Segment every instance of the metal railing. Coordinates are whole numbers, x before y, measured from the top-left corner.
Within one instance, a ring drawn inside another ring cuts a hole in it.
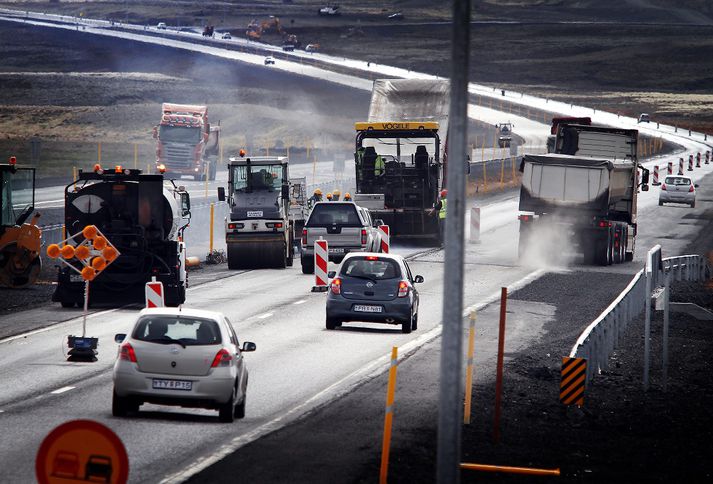
[[[658,245],[649,251],[646,266],[637,273],[628,285],[610,305],[590,324],[580,336],[570,352],[569,357],[585,358],[587,360],[586,379],[587,383],[602,370],[609,369],[609,356],[616,347],[629,324],[639,318],[643,311],[646,315],[645,356],[645,386],[648,386],[648,350],[650,327],[650,312],[653,289],[664,286],[667,277],[669,283],[680,281],[700,281],[710,279],[711,269],[705,257],[698,255],[687,255],[675,257],[662,258],[661,247]]]

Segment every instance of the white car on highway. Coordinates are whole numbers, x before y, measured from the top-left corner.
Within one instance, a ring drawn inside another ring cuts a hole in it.
[[[245,416],[246,394],[248,379],[248,373],[242,353],[256,350],[253,342],[244,342],[241,347],[231,324],[223,314],[211,311],[173,308],[152,308],[141,311],[130,335],[116,334],[115,341],[120,344],[113,372],[114,389],[113,393],[112,412],[114,416],[125,416],[130,412],[137,412],[143,403],[150,403],[197,408],[218,409],[220,421],[229,422]]]
[[[264,58],[264,65],[273,65],[275,64],[275,60],[274,57],[270,56],[268,56]]]
[[[694,208],[696,201],[696,189],[698,185],[693,183],[690,177],[684,176],[667,176],[661,186],[659,198],[659,204],[661,207],[665,203],[678,203],[687,204]]]

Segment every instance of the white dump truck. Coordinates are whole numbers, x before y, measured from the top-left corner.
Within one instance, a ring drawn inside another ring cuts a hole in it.
[[[519,254],[522,258],[531,245],[542,241],[538,231],[555,227],[569,235],[556,238],[564,247],[552,247],[553,252],[577,248],[584,256],[585,262],[605,265],[633,260],[637,227],[637,195],[639,190],[648,191],[648,171],[640,166],[637,157],[638,131],[582,125],[559,124],[555,143],[555,153],[543,155],[525,155],[521,164],[522,180],[519,204],[520,216]]]

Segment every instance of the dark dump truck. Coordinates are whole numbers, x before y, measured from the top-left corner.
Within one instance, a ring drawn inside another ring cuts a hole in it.
[[[78,179],[65,188],[65,224],[67,236],[79,233],[88,225],[95,225],[118,250],[121,255],[91,282],[89,303],[107,303],[115,305],[145,302],[145,284],[154,277],[163,284],[166,306],[177,306],[185,301],[186,293],[185,245],[181,237],[190,219],[190,198],[184,188],[165,181],[163,174],[142,174],[141,170],[117,168],[103,171],[99,166],[92,172],[79,172]],[[64,307],[82,306],[84,299],[84,282],[79,274],[69,268],[58,268],[58,285],[51,299]]]
[[[558,127],[553,153],[544,155],[525,155],[521,164],[522,181],[519,205],[519,254],[522,259],[530,246],[541,241],[544,230],[555,228],[567,235],[555,238],[562,246],[551,248],[558,253],[565,249],[575,248],[583,254],[585,262],[605,265],[633,260],[637,230],[637,196],[640,189],[647,192],[649,172],[639,165],[637,154],[638,131],[613,128],[561,123]]]

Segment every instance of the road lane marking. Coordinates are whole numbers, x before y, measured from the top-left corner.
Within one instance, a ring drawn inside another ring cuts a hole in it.
[[[306,299],[302,299],[302,300],[297,301],[292,304],[295,305],[299,305],[304,303],[308,301]]]
[[[265,319],[270,317],[273,316],[273,313],[269,312],[264,314],[263,314],[257,317],[257,319]]]
[[[54,394],[61,394],[76,388],[77,387],[71,386],[67,386],[60,388],[49,393]]]
[[[325,405],[346,394],[362,383],[376,377],[387,369],[391,363],[391,354],[387,353],[364,365],[281,415],[259,426],[246,434],[234,438],[211,454],[200,457],[182,470],[167,476],[161,480],[160,484],[170,484],[183,482],[231,454],[240,448],[272,432],[284,427],[317,406]],[[442,329],[442,323],[429,331],[409,341],[400,347],[398,360],[401,361],[411,356],[420,348],[440,336]],[[508,291],[513,292],[524,287],[543,275],[547,272],[541,269],[531,272],[518,280],[508,285]],[[502,292],[498,290],[488,297],[466,308],[463,312],[462,317],[467,318],[473,309],[481,309],[488,305],[497,302]]]

